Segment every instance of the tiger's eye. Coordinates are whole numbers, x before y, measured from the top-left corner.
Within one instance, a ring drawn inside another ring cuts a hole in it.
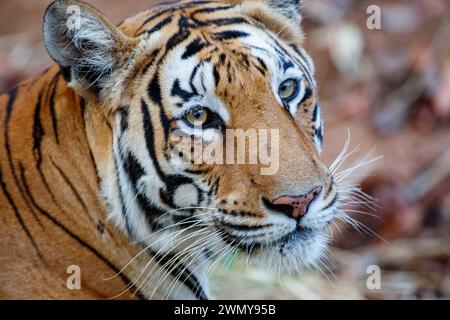
[[[208,112],[205,108],[199,107],[190,111],[185,115],[185,119],[189,124],[193,126],[196,125],[196,126],[200,126],[206,123],[208,119]]]
[[[281,84],[279,88],[279,95],[282,100],[286,102],[287,101],[288,102],[292,100],[297,96],[299,89],[299,85],[297,80],[293,79],[288,79]]]

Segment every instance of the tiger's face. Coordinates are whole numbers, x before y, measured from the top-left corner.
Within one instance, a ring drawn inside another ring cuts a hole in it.
[[[184,252],[192,263],[218,258],[230,248],[238,248],[265,265],[290,271],[312,264],[322,255],[328,241],[327,227],[332,220],[338,203],[338,195],[331,175],[319,157],[323,140],[323,127],[312,60],[302,48],[302,33],[300,28],[299,1],[222,0],[218,1],[183,1],[159,6],[126,20],[117,28],[97,11],[86,4],[62,0],[48,9],[44,26],[47,49],[56,61],[63,67],[72,86],[92,105],[101,105],[111,124],[111,149],[101,166],[105,172],[102,192],[110,207],[112,220],[135,241],[156,252],[167,250],[177,253]],[[68,17],[67,9],[70,4],[80,6],[81,24],[71,30],[60,26]],[[242,139],[229,139],[229,134],[242,134],[248,138],[242,149]],[[244,150],[244,162],[238,163],[239,150]]]

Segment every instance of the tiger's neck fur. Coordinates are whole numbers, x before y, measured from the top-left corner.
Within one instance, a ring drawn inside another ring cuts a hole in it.
[[[108,206],[100,195],[100,181],[106,180],[111,168],[97,163],[114,165],[111,156],[112,141],[111,125],[94,102],[89,105],[68,86],[59,67],[54,66],[37,79],[22,84],[0,97],[1,132],[0,137],[0,237],[2,245],[0,251],[0,298],[37,299],[148,298],[151,288],[141,287],[139,281],[134,283],[151,257],[147,252],[143,253],[122,271],[123,267],[142,249],[134,244],[107,219]],[[67,279],[72,275],[66,272],[71,264],[79,267],[81,278],[81,289],[68,289]],[[152,298],[162,297],[157,289]]]

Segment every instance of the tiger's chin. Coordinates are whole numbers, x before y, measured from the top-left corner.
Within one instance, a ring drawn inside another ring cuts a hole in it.
[[[298,227],[296,230],[271,243],[255,243],[248,245],[242,249],[248,257],[249,263],[256,266],[275,273],[282,273],[293,274],[308,268],[314,268],[320,263],[321,259],[325,256],[330,242],[330,238],[326,230],[317,229],[313,229]]]

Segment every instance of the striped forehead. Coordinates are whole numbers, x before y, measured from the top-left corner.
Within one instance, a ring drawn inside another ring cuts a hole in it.
[[[181,108],[186,102],[204,98],[208,99],[208,105],[218,99],[215,95],[214,66],[214,58],[224,53],[228,60],[233,58],[226,54],[233,50],[263,61],[269,71],[267,75],[277,79],[279,74],[285,73],[287,69],[295,69],[301,72],[312,88],[316,88],[313,76],[313,67],[310,59],[303,49],[299,48],[293,44],[287,44],[259,23],[249,18],[231,11],[233,6],[205,1],[178,2],[176,5],[164,6],[156,13],[149,14],[140,27],[140,34],[144,43],[150,44],[157,39],[161,40],[161,51],[166,53],[159,66],[162,95],[168,99],[166,106]],[[174,108],[173,113],[183,112]],[[199,18],[194,14],[202,13]],[[216,106],[221,109],[219,101]],[[219,9],[220,14],[214,14]],[[233,70],[237,72],[246,70]],[[267,81],[272,82],[272,78]]]
[[[195,35],[204,34],[217,38],[218,42],[229,42],[230,38],[234,42],[240,42],[251,47],[255,56],[265,60],[271,58],[275,60],[272,70],[276,68],[285,68],[292,64],[304,73],[311,86],[315,86],[313,75],[314,69],[311,60],[304,50],[293,44],[289,45],[284,43],[278,37],[262,24],[243,14],[236,12],[234,5],[212,1],[172,1],[159,4],[147,13],[138,25],[134,35],[143,35],[147,38],[154,38],[155,33],[167,33],[168,38],[166,44],[167,49],[190,42],[194,49],[199,47],[199,43],[192,42]],[[236,37],[238,30],[249,35],[245,37]]]
[[[283,73],[292,68],[299,70],[314,89],[316,84],[313,76],[314,74],[314,69],[311,60],[304,50],[294,45],[290,45],[286,44],[270,31],[258,25],[248,24],[240,24],[236,26],[235,31],[237,30],[243,34],[243,36],[238,38],[239,44],[244,45],[250,49],[253,57],[263,60],[268,67],[272,74],[277,73]]]

